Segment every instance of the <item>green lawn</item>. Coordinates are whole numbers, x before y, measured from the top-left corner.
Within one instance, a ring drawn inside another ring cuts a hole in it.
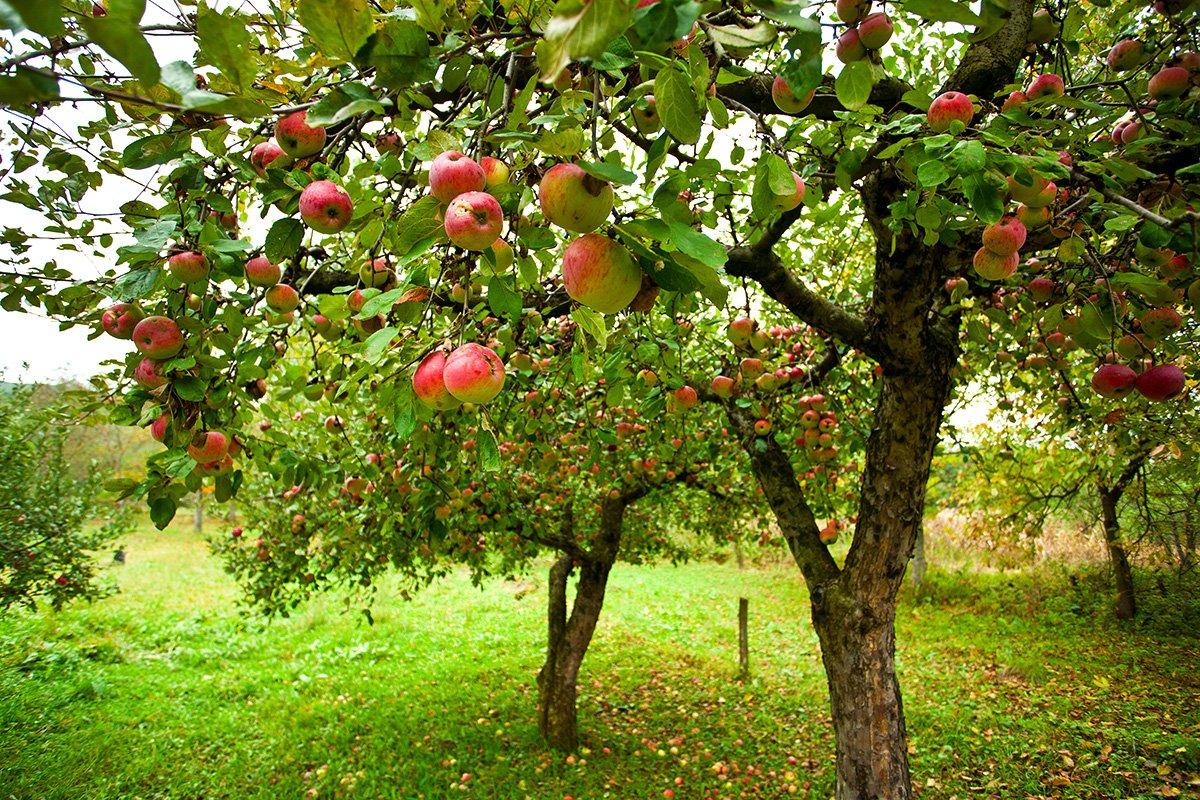
[[[0,798],[551,798],[659,798],[670,787],[678,798],[830,797],[833,750],[822,673],[799,574],[785,565],[740,571],[731,564],[618,568],[581,683],[581,724],[586,746],[573,758],[547,753],[537,739],[532,686],[543,648],[544,587],[518,600],[513,586],[498,582],[476,590],[463,575],[444,581],[407,603],[382,592],[372,627],[335,597],[322,598],[291,619],[267,622],[241,612],[237,589],[194,534],[174,530],[130,536],[128,565],[116,568],[121,594],[64,612],[0,617]],[[1150,620],[1130,630],[1108,621],[1102,594],[1088,578],[1073,589],[1064,574],[951,576],[934,572],[920,596],[906,596],[899,615],[899,660],[910,733],[914,779],[923,798],[1195,796],[1200,788],[1200,647],[1195,620],[1179,620],[1166,599],[1144,598]],[[750,597],[753,681],[735,683],[737,596]]]

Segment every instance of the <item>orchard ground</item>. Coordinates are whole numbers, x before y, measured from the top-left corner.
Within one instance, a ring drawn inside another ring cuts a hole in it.
[[[178,524],[159,535],[146,526],[128,539],[128,564],[113,569],[121,594],[59,613],[19,614],[0,619],[0,797],[7,798],[564,798],[723,798],[830,797],[834,751],[824,683],[802,583],[789,563],[739,569],[731,563],[617,568],[581,683],[580,714],[585,748],[571,758],[546,752],[536,731],[534,679],[545,645],[544,577],[472,587],[464,573],[440,582],[407,603],[383,586],[369,626],[336,595],[324,596],[286,620],[267,622],[238,611],[238,590],[198,537]],[[1111,798],[1197,796],[1200,791],[1200,644],[1196,614],[1172,599],[1197,592],[1142,578],[1144,616],[1132,627],[1110,621],[1108,590],[1099,575],[1059,568],[1023,573],[930,573],[921,591],[906,588],[898,619],[899,661],[918,795],[928,798]],[[737,683],[735,619],[738,596],[750,597],[752,680]]]

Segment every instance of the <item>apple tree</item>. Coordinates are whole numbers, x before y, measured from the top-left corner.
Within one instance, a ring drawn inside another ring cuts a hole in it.
[[[167,19],[149,20],[143,0],[61,4],[11,0],[0,19],[16,35],[0,68],[0,98],[15,118],[7,200],[44,212],[45,232],[9,226],[2,301],[132,340],[130,355],[111,372],[124,397],[116,420],[149,426],[168,448],[148,461],[146,479],[119,488],[146,501],[156,522],[166,524],[183,494],[210,480],[224,498],[269,475],[317,495],[300,522],[395,501],[354,498],[390,460],[404,476],[422,464],[463,530],[511,537],[516,497],[476,490],[461,467],[468,439],[485,465],[523,452],[526,434],[496,419],[528,365],[516,359],[531,328],[568,318],[571,335],[550,360],[566,402],[537,400],[556,417],[536,451],[554,464],[602,374],[604,419],[577,443],[593,454],[620,410],[632,406],[649,429],[698,406],[725,414],[808,586],[829,687],[837,747],[837,797],[910,797],[904,714],[894,664],[896,595],[922,521],[929,468],[954,383],[971,375],[964,341],[978,342],[980,359],[999,349],[989,328],[1046,330],[1076,319],[1079,345],[1102,363],[1119,335],[1147,322],[1192,325],[1196,296],[1196,8],[1171,0],[1149,6],[1006,3],[762,0],[707,5],[690,0],[422,3],[356,0],[263,1],[253,13],[206,3]],[[682,332],[712,336],[755,309],[821,346],[815,364],[769,400],[767,385],[734,393],[687,376],[688,359],[705,356]],[[806,479],[811,459],[829,455],[819,439],[826,387],[838,385],[873,404],[856,475],[853,539],[843,564],[828,552],[814,513],[830,486]],[[1193,361],[1179,339],[1159,340],[1120,382],[1162,402],[1181,402]],[[415,519],[395,527],[401,571],[420,581],[455,538],[427,522],[435,490],[419,486]],[[616,470],[579,494],[544,521],[569,519],[593,549],[604,541],[607,492],[641,491]],[[300,453],[261,430],[263,398],[291,392],[337,404],[325,419],[301,412]],[[968,301],[1027,281],[1035,269],[1054,282],[1062,300],[1023,316]],[[21,258],[46,235],[116,262],[99,276],[76,276],[65,257],[35,266]],[[316,425],[351,431],[365,465],[351,473],[343,456],[321,461]],[[272,551],[269,535],[255,551],[290,562],[282,583],[263,583],[268,600],[286,598],[310,553]],[[642,343],[675,357],[676,372],[655,395],[629,364],[655,360]],[[368,569],[316,547],[313,585]],[[121,206],[96,213],[83,202],[122,178],[140,187]],[[373,517],[346,545],[378,560],[390,550],[360,538],[383,519]],[[818,415],[816,447],[801,431],[808,410]],[[95,103],[99,114],[59,121],[65,110]],[[166,64],[149,42],[178,42]],[[390,432],[375,446],[368,432],[375,423]]]

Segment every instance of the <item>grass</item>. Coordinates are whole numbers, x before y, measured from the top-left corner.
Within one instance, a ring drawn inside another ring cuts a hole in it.
[[[496,582],[479,591],[458,575],[405,602],[383,593],[370,627],[337,597],[322,597],[291,619],[267,622],[239,611],[237,589],[194,534],[171,530],[130,536],[128,564],[114,568],[121,594],[58,614],[19,614],[0,619],[0,798],[532,798],[659,798],[672,788],[678,798],[828,798],[832,793],[832,745],[823,675],[798,573],[785,565],[738,571],[732,564],[617,568],[581,682],[580,722],[586,746],[571,758],[548,753],[537,739],[532,688],[544,644],[544,588],[518,600],[514,585]],[[1064,574],[943,574],[933,571],[921,592],[906,594],[898,619],[899,661],[911,739],[913,780],[923,798],[1016,797],[1111,798],[1197,796],[1200,780],[1200,641],[1168,599],[1145,598],[1149,622],[1130,628],[1109,621],[1102,589],[1086,577],[1073,586]],[[737,596],[750,597],[753,680],[735,682]]]

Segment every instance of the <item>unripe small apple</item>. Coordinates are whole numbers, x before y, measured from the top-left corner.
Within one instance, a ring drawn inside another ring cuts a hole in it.
[[[635,103],[631,110],[631,116],[635,129],[644,136],[650,136],[656,134],[661,130],[662,124],[657,108],[656,101],[653,95],[646,95]]]
[[[802,203],[806,189],[805,184],[800,175],[796,172],[792,172],[792,176],[795,183],[795,189],[791,194],[783,195],[775,195],[772,201],[773,207],[780,212],[785,212],[790,211],[797,207]]]
[[[1057,38],[1061,29],[1059,24],[1055,21],[1047,8],[1041,8],[1036,10],[1032,16],[1030,28],[1026,38],[1028,42],[1034,44],[1046,44]]]
[[[380,257],[365,262],[359,269],[359,278],[367,288],[382,288],[387,286],[395,280],[395,275],[386,258]]]
[[[485,178],[485,186],[490,189],[507,184],[509,181],[510,171],[508,166],[501,160],[491,156],[486,156],[481,159],[480,165],[483,171]]]
[[[497,272],[500,273],[506,272],[511,269],[515,261],[515,254],[513,248],[506,241],[501,238],[497,238],[490,247],[495,263]]]
[[[769,420],[763,419],[759,419],[754,424],[754,430],[757,436],[766,436],[771,432],[772,426]]]
[[[1008,186],[1011,196],[1017,201],[1033,208],[1042,208],[1053,203],[1057,195],[1057,185],[1037,175],[1032,175],[1032,185],[1024,184],[1012,177],[1008,177]]]
[[[1016,213],[1016,218],[1028,229],[1037,229],[1049,224],[1053,217],[1053,213],[1049,207],[1033,208],[1023,204],[1018,206]]]
[[[1147,335],[1155,339],[1163,339],[1181,329],[1183,322],[1181,315],[1172,307],[1160,307],[1149,310],[1141,316],[1140,321],[1142,329]]]

